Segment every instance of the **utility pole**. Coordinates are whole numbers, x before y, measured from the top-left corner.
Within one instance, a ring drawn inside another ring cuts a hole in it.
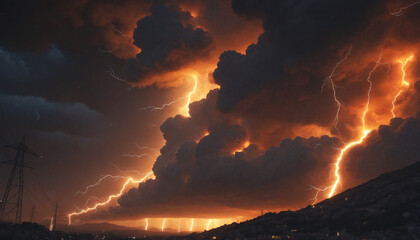
[[[33,222],[33,220],[35,212],[35,203],[32,208],[31,213],[30,222]]]
[[[25,153],[37,157],[39,156],[25,144],[25,137],[23,137],[20,143],[11,144],[5,146],[7,147],[16,149],[16,154],[15,159],[6,161],[2,161],[2,163],[8,164],[12,165],[12,168],[0,206],[0,221],[10,221],[12,212],[16,213],[14,221],[16,223],[21,223],[22,217],[22,207],[24,179],[23,174],[23,168],[29,166],[25,166],[24,161],[24,157]]]

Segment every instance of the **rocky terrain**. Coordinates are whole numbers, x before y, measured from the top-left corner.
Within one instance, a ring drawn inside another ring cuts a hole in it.
[[[242,223],[223,226],[200,234],[195,234],[184,237],[179,237],[175,239],[299,239],[420,239],[420,161],[403,169],[384,174],[370,181],[317,204],[297,211],[285,211],[278,213],[269,213],[257,218]]]

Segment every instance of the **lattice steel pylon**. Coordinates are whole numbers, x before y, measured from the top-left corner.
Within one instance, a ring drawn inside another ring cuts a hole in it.
[[[8,180],[2,200],[0,204],[0,221],[12,221],[11,214],[16,211],[14,222],[17,223],[21,223],[22,215],[23,186],[24,182],[24,178],[23,171],[24,167],[29,167],[24,164],[25,157],[24,159],[25,153],[33,156],[38,157],[38,155],[25,144],[25,137],[23,137],[21,142],[13,144],[6,145],[6,147],[17,149],[15,158],[13,160],[3,161],[1,162],[3,163],[12,165],[12,169]]]

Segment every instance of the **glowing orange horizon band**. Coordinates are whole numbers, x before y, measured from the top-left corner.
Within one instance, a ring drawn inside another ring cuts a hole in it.
[[[107,205],[113,199],[121,196],[129,183],[139,183],[143,182],[148,179],[150,178],[153,173],[154,172],[148,172],[143,178],[139,180],[135,180],[132,178],[130,178],[126,181],[118,194],[110,195],[106,201],[95,204],[93,207],[86,208],[78,212],[75,212],[68,214],[68,225],[71,225],[72,221],[71,220],[72,216],[77,216],[94,210],[101,206]]]

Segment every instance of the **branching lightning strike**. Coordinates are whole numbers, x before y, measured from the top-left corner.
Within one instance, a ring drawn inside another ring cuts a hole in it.
[[[361,138],[357,141],[352,142],[348,144],[342,149],[341,150],[339,156],[336,160],[335,167],[334,176],[335,174],[336,179],[334,183],[331,187],[330,194],[329,192],[328,198],[330,198],[335,194],[336,190],[337,187],[340,182],[341,179],[340,174],[340,165],[342,158],[347,151],[349,149],[356,145],[357,145],[363,142],[363,141],[367,136],[370,131],[371,130],[366,130]]]
[[[118,167],[118,166],[111,162],[110,162],[113,167],[117,169],[117,171],[119,171],[121,173],[134,173],[140,176],[146,175],[145,174],[140,172],[136,170],[123,170]]]
[[[406,81],[405,80],[406,75],[405,68],[408,62],[412,60],[414,56],[412,53],[410,56],[403,61],[404,60],[399,59],[398,61],[401,65],[402,76],[401,85],[409,87],[409,83]],[[392,102],[392,107],[391,112],[393,117],[395,118],[396,116],[394,112],[395,108],[395,103],[397,99],[403,91],[402,88],[395,96]]]
[[[396,16],[398,17],[403,15],[403,11],[407,10],[407,9],[416,5],[420,4],[420,1],[418,1],[413,3],[412,3],[406,6],[400,8],[398,11],[394,12],[391,13],[392,16]]]
[[[90,201],[94,199],[98,201],[100,201],[100,199],[99,198],[95,196],[92,196],[88,198],[85,203],[85,207],[88,208],[88,205]],[[80,209],[77,210],[80,211]]]
[[[92,207],[87,208],[77,212],[75,212],[68,214],[68,225],[71,225],[72,221],[71,221],[73,216],[77,216],[85,213],[90,212],[97,209],[98,207],[106,205],[111,202],[112,199],[119,197],[122,195],[126,188],[129,183],[139,183],[143,182],[152,177],[153,173],[154,172],[148,172],[144,177],[139,180],[134,180],[134,179],[130,177],[124,184],[119,193],[108,196],[107,200],[103,202],[97,203]]]
[[[138,183],[143,182],[153,176],[153,172],[151,171],[146,174],[143,178],[139,180],[135,180],[131,177],[129,177],[122,187],[119,193],[108,196],[107,200],[103,202],[97,203],[92,207],[88,207],[82,210],[78,211],[68,214],[68,224],[71,225],[72,221],[71,221],[73,216],[77,216],[94,210],[101,206],[107,205],[113,199],[121,196],[129,183]],[[191,102],[192,95],[196,92],[198,83],[198,79],[196,75],[194,75],[194,87],[187,95],[174,101],[179,101],[180,99],[187,98],[187,102],[185,107],[189,116],[189,105]],[[123,154],[124,157],[140,158],[146,156],[152,159],[154,158],[149,155],[150,154],[144,153],[139,155],[135,154]],[[161,107],[152,107],[152,106],[144,108],[144,110],[148,109],[152,111],[155,110],[160,110],[175,103],[176,102],[165,104]],[[112,68],[108,72],[111,76],[119,81],[126,82],[125,80],[117,76]],[[158,151],[157,149],[146,147],[142,147],[136,144],[137,147],[141,149],[147,149],[151,150]],[[161,229],[163,233],[165,228],[166,218],[165,218],[162,223]],[[194,221],[194,219],[192,219],[192,223],[190,228],[192,232]],[[120,172],[124,172],[118,168],[118,167],[114,165]],[[146,218],[146,224],[148,227],[148,221]],[[103,181],[102,177],[98,184]]]
[[[349,49],[346,53],[343,59],[342,59],[336,64],[331,73],[324,81],[324,82],[321,88],[321,94],[322,94],[324,86],[325,86],[327,82],[329,82],[333,91],[334,101],[335,101],[337,106],[337,110],[335,118],[335,128],[339,134],[340,132],[338,126],[339,117],[339,113],[341,109],[341,103],[337,98],[336,88],[339,87],[334,83],[333,78],[333,76],[336,70],[339,66],[341,64],[346,60],[350,54],[352,50],[352,44]]]
[[[168,103],[164,103],[163,105],[159,107],[160,106],[150,106],[139,108],[142,110],[156,111],[156,110],[160,111],[167,107],[168,107],[176,103],[185,98],[187,97],[185,96],[181,97],[180,97]]]
[[[153,160],[154,158],[148,154],[146,153],[142,153],[144,154],[122,154],[122,156],[127,157],[134,158],[138,158],[147,157]]]
[[[185,107],[187,111],[188,114],[189,110],[189,104],[191,103],[191,99],[192,95],[196,92],[198,83],[198,80],[196,75],[193,76],[194,80],[194,86],[192,90],[185,96],[180,97],[168,103],[165,103],[161,106],[149,106],[140,108],[140,110],[159,111],[160,111],[186,98],[187,98],[187,101]]]
[[[111,24],[113,28],[113,30],[119,34],[123,37],[128,38],[129,38],[131,37],[127,35],[120,30],[113,24]]]
[[[108,73],[108,74],[115,79],[122,82],[126,82],[127,81],[121,78],[116,75],[112,68],[106,72]]]
[[[381,61],[382,57],[382,49],[380,55],[373,68],[369,73],[366,81],[369,83],[369,88],[367,94],[367,101],[365,107],[365,109],[362,116],[362,125],[363,129],[361,138],[357,141],[351,142],[344,147],[344,148],[340,150],[340,154],[336,160],[335,165],[334,176],[335,174],[336,179],[332,186],[330,186],[330,191],[328,196],[329,198],[333,196],[336,192],[336,189],[341,180],[340,171],[340,164],[343,157],[347,150],[358,144],[362,143],[365,138],[366,138],[370,131],[366,129],[366,125],[365,120],[366,115],[369,110],[370,99],[370,95],[372,88],[372,81],[370,80],[373,72],[376,70]]]
[[[307,190],[315,190],[316,192],[315,196],[313,196],[315,197],[309,200],[313,200],[312,205],[316,204],[318,201],[318,197],[320,192],[324,192],[329,189],[331,188],[331,186],[327,187],[321,187],[321,188],[313,186],[314,185],[309,185],[309,189]]]
[[[370,94],[372,89],[372,85],[373,85],[372,81],[370,80],[373,73],[377,68],[381,62],[382,56],[382,49],[380,55],[373,68],[369,73],[367,78],[366,81],[368,82],[369,86],[367,94],[367,103],[366,101],[365,109],[363,113],[362,120],[363,129],[363,133],[366,132],[366,126],[365,119],[366,115],[369,110],[370,98]]]
[[[135,143],[134,143],[138,149],[143,149],[141,150],[145,149],[153,151],[155,151],[159,152],[159,150],[155,148],[144,146],[140,146],[139,144]]]
[[[340,164],[342,159],[344,155],[350,148],[363,142],[363,141],[367,136],[369,134],[370,130],[366,130],[365,122],[365,118],[366,114],[369,109],[370,92],[371,90],[372,83],[370,80],[371,75],[373,72],[377,67],[380,62],[381,58],[381,56],[380,56],[376,63],[374,67],[370,72],[367,81],[368,81],[370,85],[368,93],[368,99],[363,116],[362,117],[363,127],[363,131],[362,135],[359,139],[359,140],[352,142],[348,144],[342,149],[341,150],[339,155],[335,163],[335,169],[334,174],[336,178],[335,183],[331,186],[330,190],[331,189],[328,196],[330,198],[336,193],[336,189],[338,185],[340,182],[341,177],[340,176]],[[408,86],[409,84],[405,79],[406,74],[405,69],[406,66],[409,61],[415,56],[411,55],[403,61],[399,60],[401,64],[402,78],[402,84]],[[393,103],[393,108],[394,110],[394,104],[395,100],[401,92],[402,90],[395,96]],[[393,110],[392,111],[393,114]]]
[[[87,186],[84,191],[80,191],[76,192],[74,196],[82,195],[86,194],[89,190],[90,189],[96,187],[101,184],[101,182],[109,178],[116,179],[125,179],[129,178],[129,177],[117,175],[113,175],[107,174],[102,177],[96,182],[93,184]]]

